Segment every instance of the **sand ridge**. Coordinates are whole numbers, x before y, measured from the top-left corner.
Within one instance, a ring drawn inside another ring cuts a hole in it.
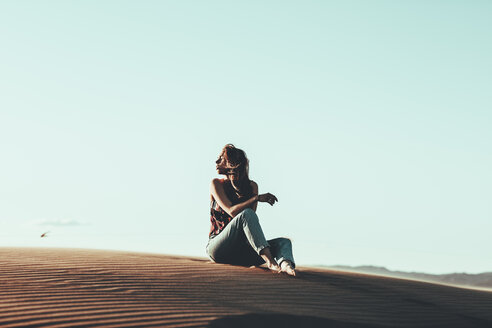
[[[84,326],[123,327],[273,327],[277,326],[294,327],[492,327],[492,293],[407,280],[322,269],[299,268],[299,277],[294,278],[283,274],[276,274],[261,268],[248,268],[212,263],[204,258],[198,258],[129,252],[74,249],[37,248],[0,248],[0,327],[80,327]]]

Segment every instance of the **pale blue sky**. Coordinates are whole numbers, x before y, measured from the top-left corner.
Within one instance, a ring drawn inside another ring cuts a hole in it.
[[[432,273],[492,271],[490,233],[492,229],[492,152],[492,41],[492,3],[488,1],[28,1],[3,1],[0,5],[0,141],[1,145],[0,196],[0,246],[84,247],[204,256],[209,226],[209,183],[216,175],[214,162],[223,145],[230,142],[245,150],[250,160],[250,177],[259,183],[260,193],[271,192],[280,200],[274,207],[260,203],[258,213],[268,239],[284,235],[292,238],[298,265],[332,264],[385,266],[395,270],[423,271]],[[38,238],[44,231],[51,231],[48,238]]]

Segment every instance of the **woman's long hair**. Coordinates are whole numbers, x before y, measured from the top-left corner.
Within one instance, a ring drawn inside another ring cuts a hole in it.
[[[231,179],[231,184],[238,199],[241,199],[252,195],[252,189],[249,177],[249,162],[244,151],[236,147],[232,144],[228,144],[223,147],[221,155],[224,158],[222,159],[226,164],[226,173]]]

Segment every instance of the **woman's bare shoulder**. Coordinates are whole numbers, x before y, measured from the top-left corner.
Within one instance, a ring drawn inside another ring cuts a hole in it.
[[[258,191],[258,185],[255,181],[251,180],[250,179],[250,184],[252,188],[254,193],[257,193]]]
[[[212,179],[211,183],[211,187],[213,186],[215,188],[219,188],[223,189],[224,187],[224,183],[225,179],[215,178],[213,179]]]

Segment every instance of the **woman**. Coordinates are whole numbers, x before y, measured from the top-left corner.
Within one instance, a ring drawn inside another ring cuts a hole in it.
[[[244,152],[231,144],[227,144],[223,149],[216,162],[217,173],[227,176],[223,179],[214,178],[210,185],[211,199],[211,226],[208,243],[206,249],[209,256],[214,262],[251,266],[266,263],[269,269],[278,272],[284,272],[295,277],[295,265],[292,253],[291,241],[286,238],[278,238],[266,241],[256,213],[257,202],[266,202],[273,206],[278,199],[271,193],[258,195],[258,185],[248,177],[248,160]]]

